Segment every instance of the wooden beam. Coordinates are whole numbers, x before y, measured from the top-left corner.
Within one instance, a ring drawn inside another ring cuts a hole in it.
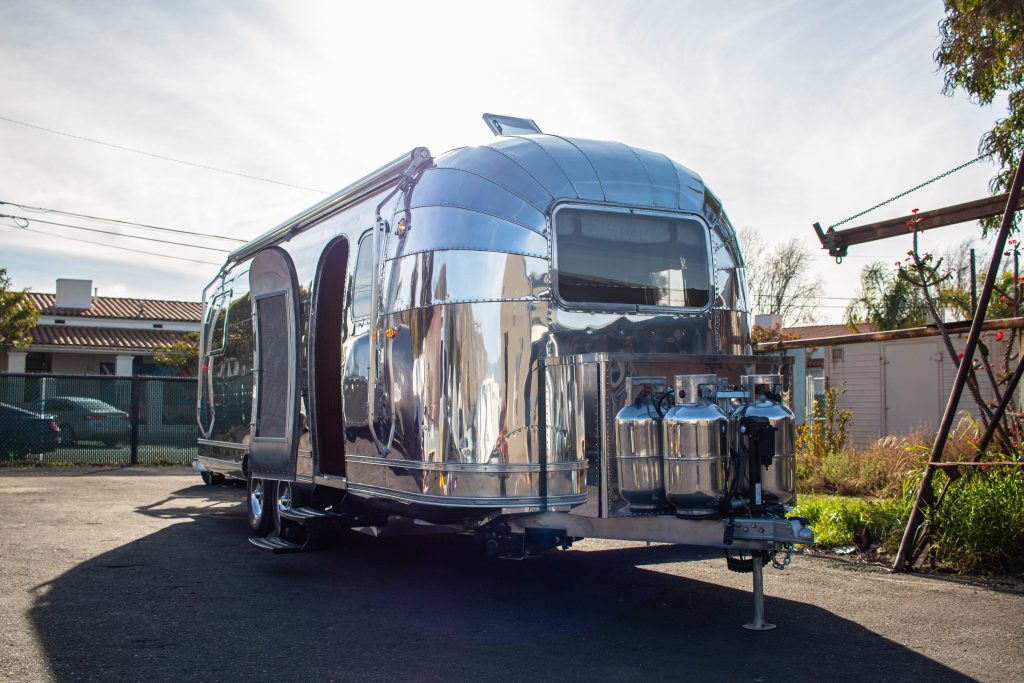
[[[941,332],[934,324],[919,327],[826,337],[768,342],[756,344],[755,349],[759,354],[794,349],[876,342],[940,336]],[[986,320],[981,329],[988,331],[1003,329],[1024,329],[1024,317]],[[960,321],[945,324],[947,329],[951,334],[967,333],[972,325],[971,321]]]
[[[1003,214],[1010,195],[1006,193],[973,201],[855,227],[837,231],[831,229],[824,233],[818,223],[814,225],[823,249],[827,249],[830,255],[838,257],[847,256],[848,246],[870,242],[906,234],[972,221]],[[1024,195],[1022,195],[1015,210],[1019,211],[1024,208]],[[912,228],[908,226],[908,221],[917,221]]]

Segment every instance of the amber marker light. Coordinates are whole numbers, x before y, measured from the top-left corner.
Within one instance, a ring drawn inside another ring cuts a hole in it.
[[[388,339],[392,339],[394,338],[396,334],[396,330],[393,328],[389,328],[385,331],[385,335]]]

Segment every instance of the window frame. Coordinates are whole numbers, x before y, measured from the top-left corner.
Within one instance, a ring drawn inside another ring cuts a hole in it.
[[[368,253],[371,261],[370,266],[370,280],[369,285],[372,290],[372,279],[374,275],[374,260],[372,240],[373,232],[373,227],[362,233],[356,241],[356,248],[354,256],[351,279],[351,285],[349,288],[349,308],[351,323],[355,325],[369,320],[372,314],[372,301],[370,304],[370,310],[364,315],[356,315],[355,306],[355,298],[357,286],[356,280],[359,274],[358,266],[359,258],[363,250],[364,242],[367,242]]]
[[[553,300],[560,309],[589,312],[605,312],[653,315],[685,314],[690,315],[705,314],[714,308],[716,297],[715,269],[711,235],[712,228],[701,214],[692,212],[649,209],[603,204],[582,203],[577,201],[557,204],[550,214],[548,229],[551,253],[550,263]],[[694,221],[703,228],[705,246],[707,273],[707,303],[700,307],[590,302],[575,302],[564,299],[560,293],[558,249],[557,218],[560,212],[568,209],[579,211],[590,211],[596,213],[613,213]]]

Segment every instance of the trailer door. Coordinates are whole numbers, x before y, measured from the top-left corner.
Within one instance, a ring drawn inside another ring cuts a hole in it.
[[[292,480],[295,474],[298,428],[298,305],[296,273],[290,257],[279,247],[271,247],[255,255],[249,273],[249,277],[253,306],[255,340],[254,349],[255,386],[253,394],[252,427],[248,467],[250,476],[262,478]]]

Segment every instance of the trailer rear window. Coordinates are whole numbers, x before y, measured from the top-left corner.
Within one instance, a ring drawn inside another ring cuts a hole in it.
[[[557,285],[560,298],[567,303],[662,307],[703,308],[709,303],[710,294],[707,231],[703,223],[696,219],[576,209],[561,209],[555,216]]]

